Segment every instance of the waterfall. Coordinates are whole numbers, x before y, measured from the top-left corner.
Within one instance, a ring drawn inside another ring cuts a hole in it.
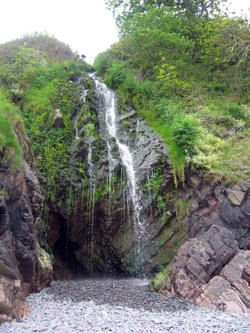
[[[139,245],[145,236],[145,232],[143,223],[141,221],[141,217],[142,207],[140,203],[140,192],[138,188],[137,179],[134,164],[133,154],[131,153],[130,148],[126,145],[120,142],[118,134],[118,126],[116,112],[116,104],[115,95],[106,85],[102,83],[94,76],[93,77],[96,88],[103,103],[103,110],[105,114],[105,122],[108,133],[110,137],[115,139],[115,142],[119,150],[120,157],[123,164],[125,168],[129,185],[130,195],[132,203],[133,211],[133,221],[137,244],[138,252],[140,251],[140,245]],[[110,155],[111,154],[110,149],[108,149]]]

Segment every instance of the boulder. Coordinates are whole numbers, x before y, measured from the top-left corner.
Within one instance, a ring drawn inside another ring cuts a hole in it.
[[[26,304],[25,296],[23,292],[21,281],[17,278],[16,280],[0,275],[0,324],[5,321],[9,321],[15,318],[20,318],[29,314],[29,308],[27,302]]]
[[[200,239],[194,238],[185,243],[180,249],[171,269],[171,280],[176,294],[184,297],[191,298],[198,297],[204,285],[209,282],[216,272],[220,272],[226,263],[233,257],[237,250],[237,244],[232,233],[227,229],[212,225],[206,233]]]
[[[219,298],[224,292],[230,288],[230,283],[226,280],[219,276],[215,276],[215,277],[211,279],[207,285],[205,285],[202,292],[196,300],[196,303],[199,305],[212,308],[216,308]]]
[[[224,311],[232,313],[245,313],[248,311],[247,308],[240,298],[236,292],[231,289],[226,289],[219,298],[216,305],[218,306],[216,307]]]

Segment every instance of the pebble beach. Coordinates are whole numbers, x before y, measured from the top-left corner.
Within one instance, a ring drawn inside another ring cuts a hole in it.
[[[119,333],[163,333],[167,332],[174,333],[232,333],[250,333],[250,313],[244,314],[230,314],[211,309],[197,307],[194,303],[174,297],[168,297],[149,291],[147,280],[135,279],[91,279],[87,280],[61,281],[54,281],[49,288],[44,289],[40,293],[32,294],[27,298],[30,308],[30,315],[20,320],[2,324],[0,328],[0,333],[27,333],[36,332],[75,333],[79,332],[98,333],[108,332]]]

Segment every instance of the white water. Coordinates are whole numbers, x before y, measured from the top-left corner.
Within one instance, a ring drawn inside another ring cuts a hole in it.
[[[77,125],[79,118],[79,114],[77,114],[74,122],[75,137],[75,140],[79,140],[80,139],[79,136],[79,131]]]
[[[105,119],[108,132],[111,137],[114,138],[119,149],[120,156],[123,164],[126,170],[127,176],[129,181],[131,198],[132,200],[134,217],[133,219],[134,223],[134,227],[136,235],[137,241],[140,241],[144,234],[144,228],[141,222],[140,218],[142,208],[140,204],[140,196],[137,184],[136,173],[134,167],[133,156],[128,146],[120,142],[117,133],[118,128],[116,116],[116,110],[115,95],[106,85],[102,83],[95,77],[93,77],[95,82],[96,88],[103,99],[105,110]],[[111,158],[110,144],[108,142],[109,158]]]

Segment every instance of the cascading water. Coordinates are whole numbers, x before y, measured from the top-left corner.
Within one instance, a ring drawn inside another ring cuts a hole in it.
[[[141,221],[141,217],[142,207],[140,203],[140,192],[138,188],[136,174],[134,166],[133,156],[128,146],[120,142],[118,135],[118,127],[116,113],[116,108],[115,95],[106,85],[102,83],[94,76],[92,76],[94,80],[97,91],[102,100],[103,104],[103,108],[105,113],[105,123],[110,137],[115,139],[115,142],[119,150],[120,157],[123,164],[125,168],[129,185],[130,194],[133,207],[133,221],[137,245],[137,252],[139,253],[141,250],[141,244],[145,237],[145,229],[144,225]],[[108,148],[109,154],[111,157],[110,143],[108,140]]]

